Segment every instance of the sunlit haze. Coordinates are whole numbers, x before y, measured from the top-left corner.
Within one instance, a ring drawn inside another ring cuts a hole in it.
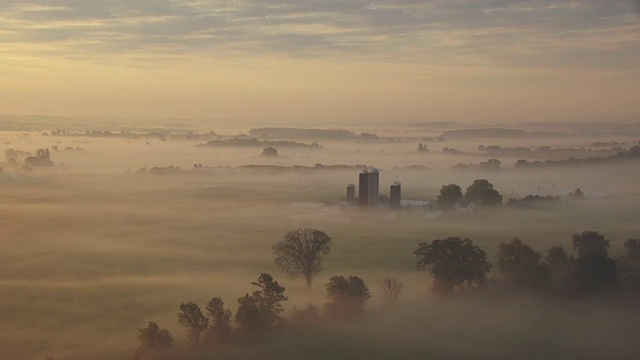
[[[188,0],[41,0],[19,1],[5,0],[0,5],[0,113],[22,115],[200,118],[204,119],[286,121],[304,125],[319,121],[361,122],[408,121],[522,122],[537,121],[637,121],[640,115],[636,97],[640,90],[640,27],[638,1],[627,0],[617,1],[481,0],[449,1],[273,0],[204,1]]]

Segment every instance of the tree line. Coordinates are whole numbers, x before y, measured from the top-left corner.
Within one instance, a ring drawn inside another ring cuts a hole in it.
[[[596,231],[585,231],[572,236],[572,255],[561,246],[551,246],[544,256],[517,238],[500,244],[493,264],[489,262],[486,252],[470,240],[452,237],[419,243],[415,252],[417,269],[426,271],[432,278],[431,288],[434,293],[445,295],[492,285],[539,294],[575,298],[593,297],[623,292],[640,294],[640,239],[628,239],[624,244],[624,255],[615,259],[609,256],[610,240]],[[325,286],[327,301],[321,309],[312,303],[301,309],[294,307],[287,319],[282,316],[284,302],[288,300],[286,289],[269,274],[263,272],[253,284],[255,290],[237,299],[237,309],[234,317],[220,297],[214,297],[204,305],[204,312],[193,302],[181,303],[177,314],[178,322],[185,327],[187,337],[192,348],[213,348],[234,342],[251,341],[265,337],[270,330],[295,326],[309,326],[322,320],[337,321],[357,318],[363,314],[366,301],[371,298],[370,290],[363,280],[356,276],[333,275]],[[302,278],[309,288],[316,275],[320,273],[322,260],[330,252],[332,240],[327,234],[317,229],[302,228],[289,231],[272,248],[275,263],[282,272],[291,278]],[[135,359],[171,359],[172,335],[154,322],[149,322],[146,327],[139,329],[138,337],[140,345],[135,354]],[[380,281],[378,287],[385,303],[390,304],[397,302],[403,287],[403,282],[391,276]],[[490,278],[488,273],[495,268],[497,274]],[[231,325],[234,318],[235,328]]]

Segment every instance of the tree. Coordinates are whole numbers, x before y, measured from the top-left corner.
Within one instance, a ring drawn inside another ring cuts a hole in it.
[[[479,166],[483,169],[490,170],[500,170],[502,162],[499,159],[493,158],[491,159],[490,159],[485,162],[481,162]]]
[[[245,330],[252,332],[257,332],[265,329],[271,326],[280,319],[280,314],[283,310],[281,302],[287,300],[287,296],[284,295],[285,288],[272,278],[271,274],[262,273],[256,282],[251,283],[261,289],[257,290],[238,299],[238,308],[235,318],[236,322]]]
[[[211,321],[211,323],[205,334],[205,338],[214,342],[222,342],[227,340],[231,332],[230,322],[232,314],[231,310],[227,309],[224,309],[224,303],[222,299],[218,297],[214,297],[205,305],[205,310]]]
[[[575,260],[571,257],[568,256],[564,248],[560,246],[553,246],[548,249],[545,261],[550,272],[552,276],[557,277],[562,277],[571,272]]]
[[[235,317],[235,321],[239,324],[241,329],[247,332],[257,332],[264,329],[266,326],[258,307],[258,300],[249,294],[245,294],[244,296],[238,299],[238,308]]]
[[[573,277],[576,292],[583,295],[596,295],[602,293],[611,292],[617,289],[618,285],[617,278],[617,269],[616,262],[608,257],[609,241],[604,236],[597,232],[593,231],[586,231],[580,234],[574,234],[572,243],[578,256],[576,262]]]
[[[640,292],[640,239],[629,238],[624,244],[625,253],[623,257],[620,258],[620,265],[621,281],[626,289],[635,292]]]
[[[384,303],[391,304],[396,303],[399,297],[403,287],[403,282],[394,277],[390,277],[382,279],[379,283],[379,289],[383,299]]]
[[[172,336],[168,330],[160,328],[155,322],[149,322],[147,326],[138,330],[138,338],[141,343],[134,356],[135,359],[148,358],[157,358],[159,354],[163,353],[171,347],[173,342]]]
[[[195,303],[190,302],[180,304],[180,310],[177,315],[180,324],[184,325],[187,329],[188,336],[194,346],[198,346],[202,334],[207,328],[209,319],[205,317],[199,307]]]
[[[426,271],[434,278],[434,282],[433,286],[434,290],[445,293],[451,292],[457,287],[479,285],[484,285],[487,281],[487,275],[492,265],[486,261],[486,253],[481,249],[473,244],[471,240],[467,239],[463,240],[457,237],[450,237],[442,240],[438,238],[429,244],[423,242],[418,245],[418,249],[413,253],[417,255],[417,267]]]
[[[354,276],[345,277],[343,276],[333,276],[325,286],[327,291],[327,295],[330,300],[325,306],[325,312],[328,316],[336,318],[347,318],[357,316],[362,314],[365,301],[371,297],[369,289],[361,278]]]
[[[27,157],[24,161],[25,165],[46,166],[52,166],[53,162],[50,159],[50,153],[49,149],[37,149],[35,156],[31,156]]]
[[[427,153],[429,151],[426,145],[419,143],[417,150],[418,153]]]
[[[584,199],[584,194],[580,188],[577,188],[573,193],[569,193],[568,197],[575,199]]]
[[[461,187],[456,184],[451,184],[447,185],[443,185],[438,196],[437,200],[437,204],[440,209],[444,210],[448,210],[452,208],[455,204],[463,202],[463,196]]]
[[[273,246],[273,253],[275,256],[275,262],[283,272],[292,278],[299,277],[304,277],[308,287],[310,287],[314,276],[318,274],[321,270],[321,262],[324,256],[330,252],[331,242],[331,238],[325,233],[319,230],[307,228],[300,228],[294,230],[288,231],[284,236],[282,240]]]
[[[608,249],[610,248],[610,244],[609,240],[599,233],[595,231],[585,231],[580,234],[574,234],[572,242],[575,251],[577,252],[578,258],[584,258],[598,256],[608,256]]]
[[[263,150],[261,154],[261,156],[268,157],[277,157],[278,155],[278,150],[272,147],[265,147],[267,148],[263,148]]]
[[[466,189],[464,197],[465,201],[470,203],[474,203],[477,205],[490,207],[500,205],[502,202],[502,197],[497,190],[494,189],[493,185],[485,179],[477,179]]]
[[[514,285],[528,287],[538,288],[547,284],[549,279],[549,273],[547,267],[541,261],[541,255],[530,247],[522,243],[520,239],[516,238],[506,243],[499,244],[496,259],[497,270],[504,275],[508,282]]]
[[[564,248],[560,246],[553,246],[547,250],[547,254],[545,258],[545,262],[555,290],[564,292],[569,287],[568,284],[570,283],[575,263],[575,259],[571,256],[568,256]]]

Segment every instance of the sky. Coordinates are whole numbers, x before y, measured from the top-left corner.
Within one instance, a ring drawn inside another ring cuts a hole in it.
[[[0,114],[161,118],[194,118],[227,120],[288,121],[311,126],[336,121],[349,122],[445,121],[521,123],[534,121],[555,122],[597,121],[640,122],[640,0],[589,0],[579,1],[515,0],[243,0],[225,1],[189,0],[0,0]]]

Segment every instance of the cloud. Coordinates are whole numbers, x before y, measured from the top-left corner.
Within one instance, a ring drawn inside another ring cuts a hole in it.
[[[202,0],[32,0],[28,1],[6,1],[0,4],[0,53],[21,49],[27,55],[108,59],[116,56],[147,54],[190,56],[249,56],[268,54],[297,58],[358,58],[365,60],[416,62],[453,65],[462,64],[523,67],[563,66],[633,68],[631,59],[640,56],[640,28],[635,1],[609,1],[593,0],[571,1],[529,0],[386,0],[374,1],[352,0],[265,0],[206,1]]]

